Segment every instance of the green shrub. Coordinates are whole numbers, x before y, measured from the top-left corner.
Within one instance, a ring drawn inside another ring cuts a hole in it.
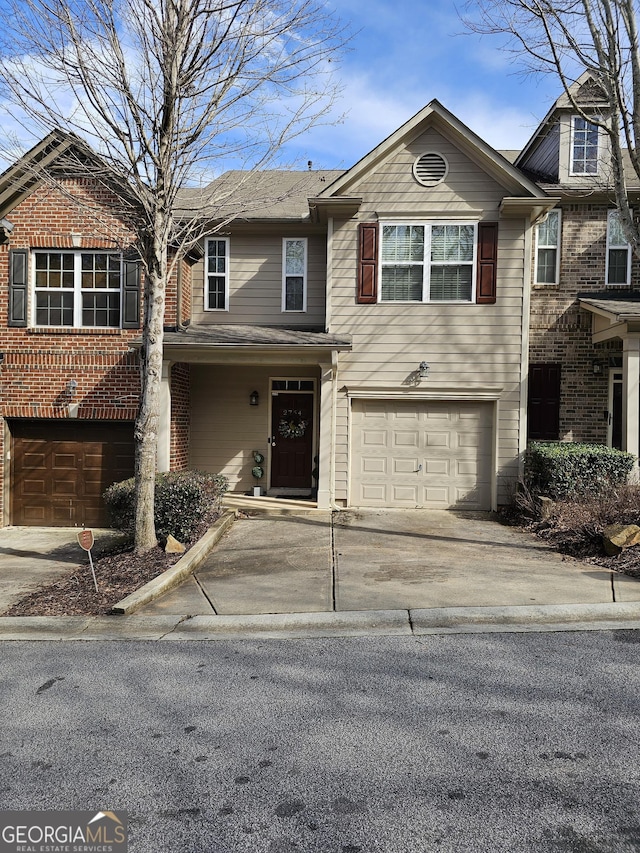
[[[525,484],[530,491],[557,500],[604,495],[615,487],[626,483],[634,464],[634,456],[630,453],[619,451],[602,445],[564,442],[532,442],[525,456]]]
[[[228,487],[228,482],[225,477],[198,471],[179,471],[157,474],[156,479],[154,509],[154,518],[157,536],[163,540],[170,534],[183,543],[189,542],[199,526],[210,513],[219,510],[221,500]],[[134,528],[135,511],[134,478],[112,484],[105,492],[103,496],[108,509],[113,527],[132,533]]]

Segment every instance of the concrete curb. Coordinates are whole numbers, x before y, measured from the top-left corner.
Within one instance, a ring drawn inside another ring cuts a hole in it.
[[[130,615],[143,606],[149,603],[180,584],[202,564],[213,548],[235,520],[237,511],[229,509],[210,527],[201,539],[181,558],[172,567],[119,602],[112,609],[114,614],[121,615]]]
[[[456,633],[539,632],[640,629],[640,603],[440,608],[413,610],[354,611],[225,616],[137,616],[125,619],[114,616],[88,617],[0,617],[0,641],[114,641],[121,640],[164,641],[343,638],[347,637],[439,635]]]
[[[552,630],[589,630],[595,625],[599,629],[629,627],[633,628],[640,627],[640,602],[622,603],[539,605],[485,607],[457,607],[409,610],[409,615],[413,631],[415,635],[470,632]]]
[[[408,611],[402,610],[372,611],[319,612],[241,616],[196,616],[182,622],[164,639],[177,640],[247,639],[253,637],[264,639],[276,639],[281,638],[298,639],[328,637],[351,637],[412,635]]]

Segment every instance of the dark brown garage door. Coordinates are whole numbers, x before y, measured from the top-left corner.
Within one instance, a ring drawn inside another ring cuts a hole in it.
[[[14,421],[9,423],[12,439],[12,489],[12,524],[20,526],[79,526],[96,527],[108,525],[108,519],[101,495],[111,483],[133,476],[134,464],[133,423],[33,421]]]

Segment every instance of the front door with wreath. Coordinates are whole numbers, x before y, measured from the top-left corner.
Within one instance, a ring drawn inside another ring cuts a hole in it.
[[[313,422],[313,394],[279,393],[272,397],[271,464],[271,488],[289,488],[310,489],[312,485]]]

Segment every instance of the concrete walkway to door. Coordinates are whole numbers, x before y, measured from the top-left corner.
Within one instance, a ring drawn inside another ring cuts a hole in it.
[[[499,524],[490,514],[421,510],[347,510],[336,513],[298,510],[295,514],[281,515],[257,514],[237,520],[196,573],[181,586],[140,610],[139,614],[236,615],[339,611],[570,604],[586,604],[640,601],[640,581],[557,554],[530,534]]]

